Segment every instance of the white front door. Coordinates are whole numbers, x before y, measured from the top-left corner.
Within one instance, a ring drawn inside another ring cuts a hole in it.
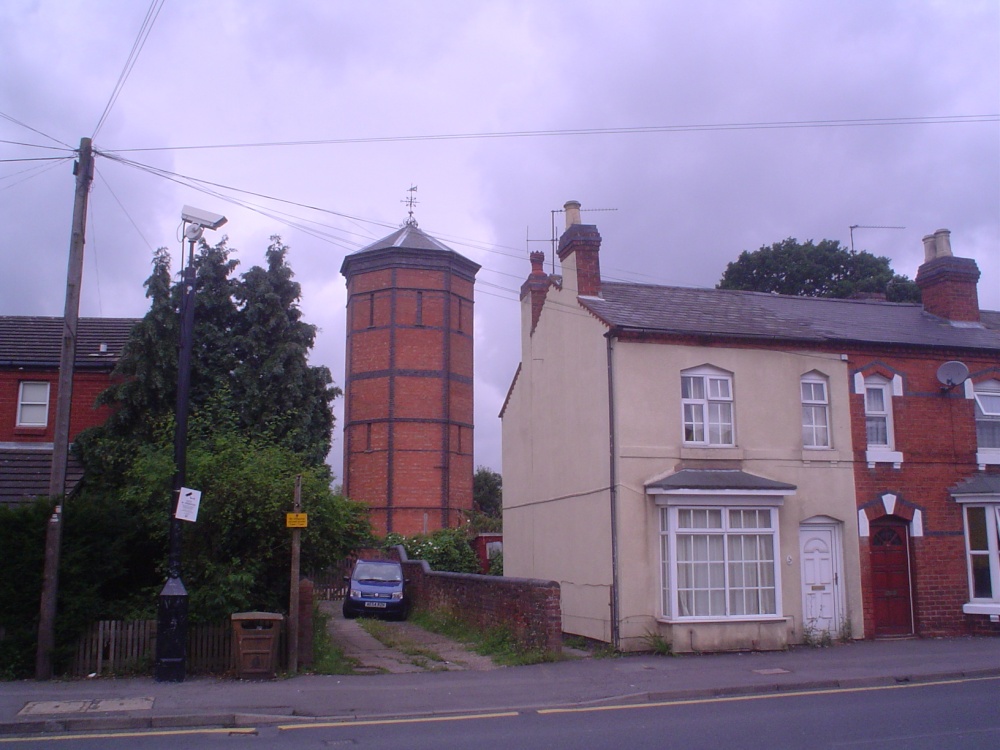
[[[800,528],[800,543],[803,601],[803,626],[815,633],[826,632],[835,636],[839,629],[841,617],[840,609],[841,605],[840,584],[842,577],[837,543],[838,539],[837,526],[830,524],[803,524]]]

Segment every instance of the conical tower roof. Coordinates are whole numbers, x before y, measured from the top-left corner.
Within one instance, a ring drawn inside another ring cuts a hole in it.
[[[450,248],[421,230],[415,223],[407,223],[398,230],[387,236],[361,249],[356,253],[361,253],[390,248],[404,248],[420,250],[438,250],[450,252],[455,252]]]
[[[450,248],[418,227],[415,222],[408,222],[399,229],[387,236],[345,257],[340,270],[345,277],[361,272],[396,266],[447,269],[472,281],[480,266]]]

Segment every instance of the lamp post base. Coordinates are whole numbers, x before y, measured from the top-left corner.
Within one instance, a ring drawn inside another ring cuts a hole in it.
[[[183,583],[179,577],[169,577],[162,590],[158,601],[156,647],[156,661],[154,669],[154,679],[158,682],[183,682],[185,678],[186,664],[186,650],[188,615],[188,595]]]

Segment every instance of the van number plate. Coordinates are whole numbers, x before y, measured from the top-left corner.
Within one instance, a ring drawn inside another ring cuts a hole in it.
[[[385,608],[387,603],[383,602],[366,602],[364,607],[375,608]]]

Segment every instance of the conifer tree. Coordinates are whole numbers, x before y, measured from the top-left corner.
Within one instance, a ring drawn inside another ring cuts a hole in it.
[[[304,322],[298,304],[302,291],[286,261],[287,248],[276,235],[267,251],[267,269],[255,266],[240,277],[232,277],[238,265],[224,239],[213,247],[202,241],[195,256],[197,285],[189,412],[193,417],[206,408],[229,410],[232,421],[246,434],[268,437],[301,456],[312,465],[321,466],[330,447],[333,418],[331,403],[342,392],[333,385],[329,368],[307,364],[317,328]],[[106,424],[77,440],[88,471],[99,473],[109,471],[92,449],[99,444],[105,464],[135,450],[138,444],[148,442],[175,415],[181,281],[171,282],[170,256],[163,247],[154,253],[152,275],[144,282],[151,305],[145,317],[137,323],[123,351],[115,374],[122,380],[104,392],[98,401],[116,409]]]
[[[318,463],[323,461],[329,449],[333,418],[329,404],[341,391],[332,385],[332,377],[327,367],[309,365],[307,357],[315,339],[316,327],[304,322],[298,304],[302,291],[286,261],[287,249],[279,236],[272,236],[266,255],[267,269],[256,266],[243,275],[235,293],[239,308],[234,336],[236,365],[233,371],[232,390],[241,425],[252,433],[270,433],[278,442]]]

